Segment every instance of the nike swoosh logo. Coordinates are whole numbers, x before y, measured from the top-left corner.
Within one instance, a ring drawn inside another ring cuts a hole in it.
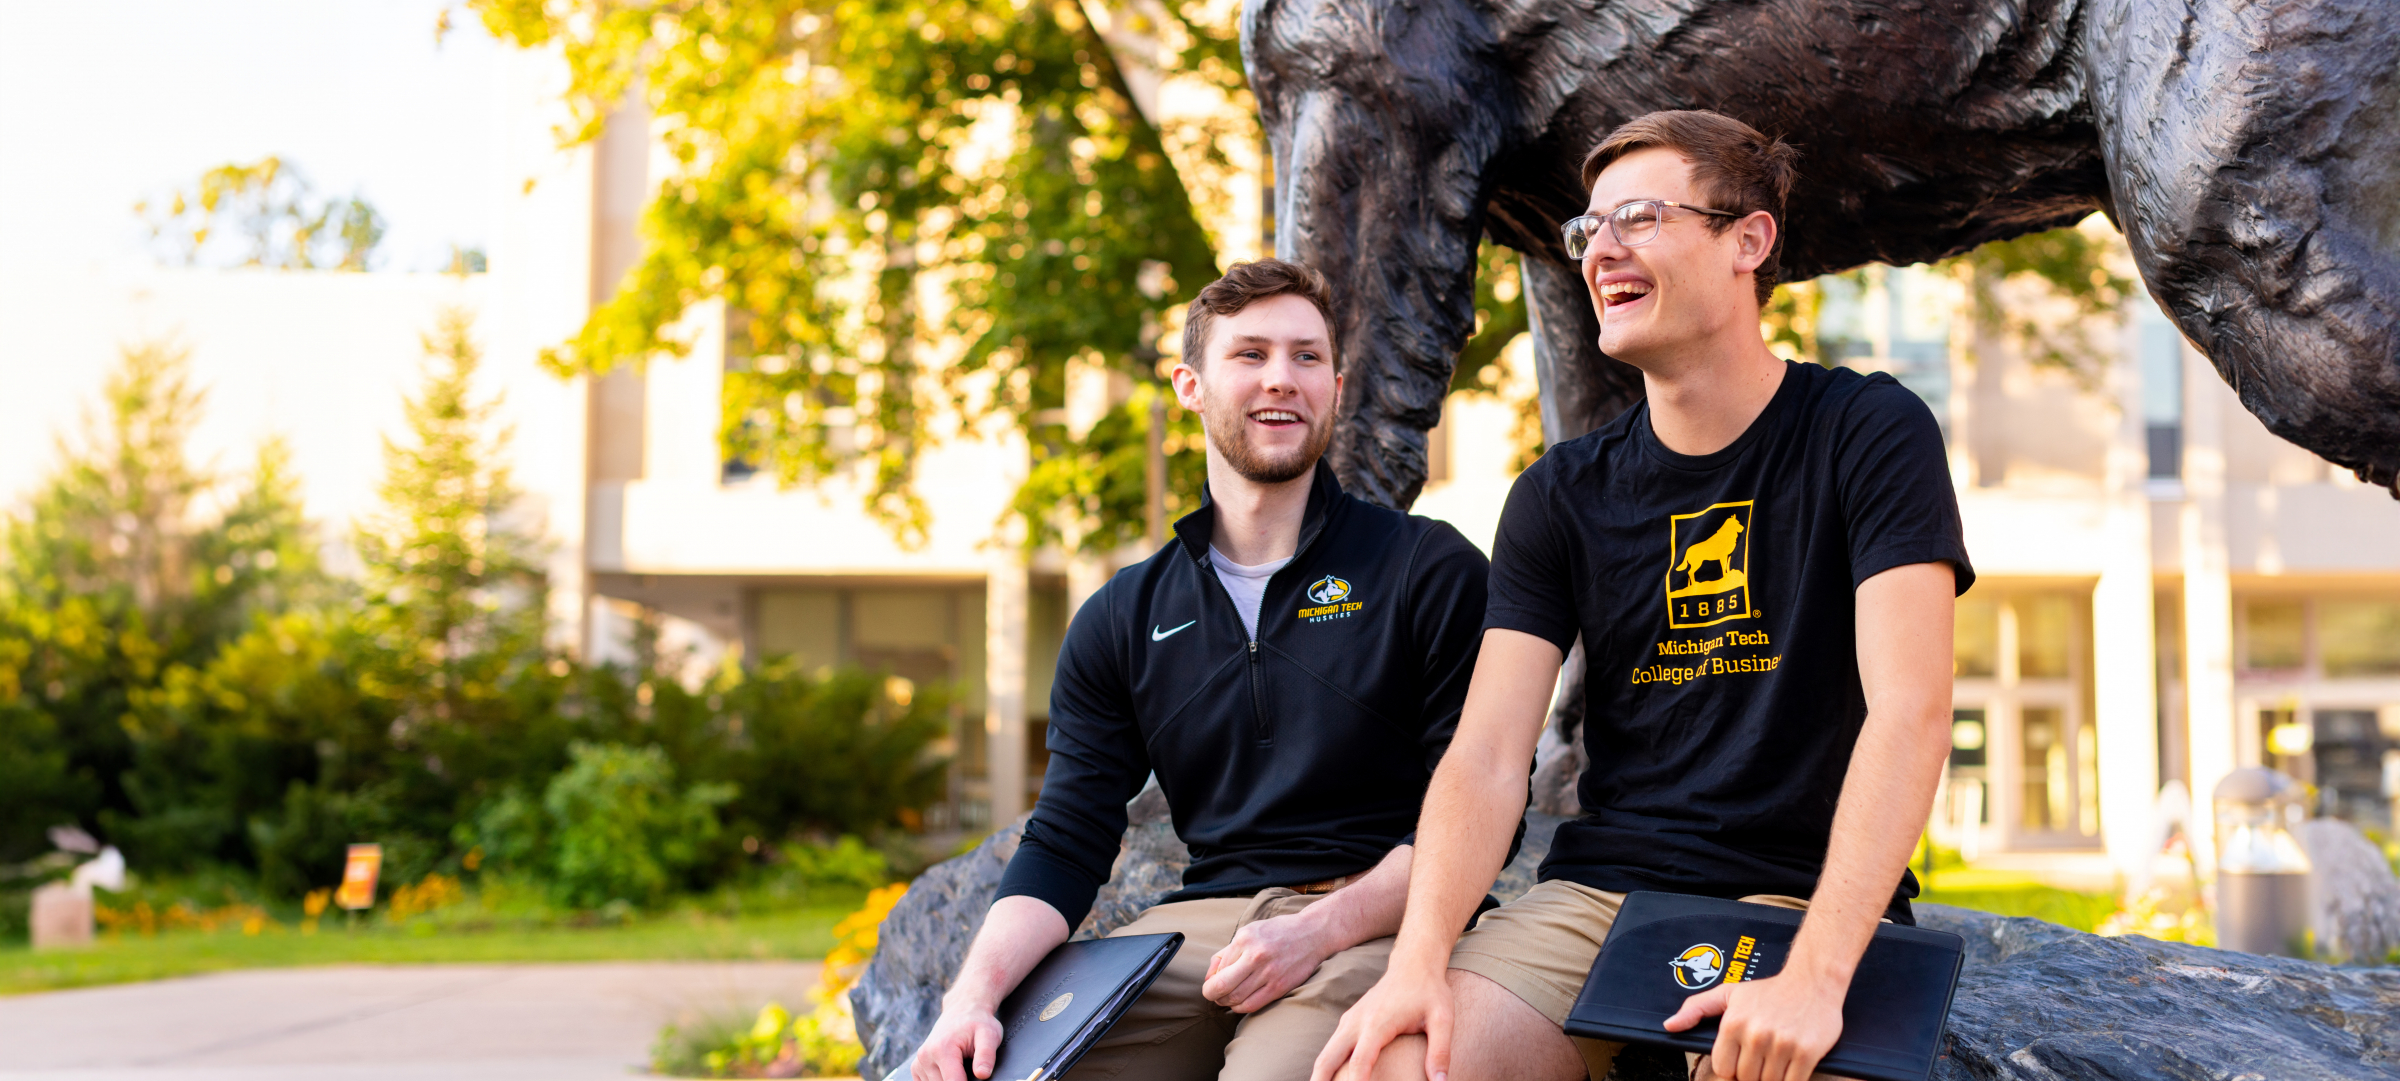
[[[1172,629],[1160,631],[1155,625],[1151,636],[1154,642],[1163,640],[1195,624],[1196,619]]]

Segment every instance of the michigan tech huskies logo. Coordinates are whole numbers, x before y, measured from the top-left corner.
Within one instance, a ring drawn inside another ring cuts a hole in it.
[[[1754,500],[1717,504],[1697,513],[1670,516],[1670,551],[1672,560],[1665,582],[1670,628],[1702,627],[1753,616],[1748,576],[1754,525]]]
[[[1299,609],[1296,616],[1301,620],[1314,623],[1334,619],[1346,618],[1362,608],[1364,604],[1349,599],[1353,593],[1352,585],[1345,580],[1331,575],[1326,575],[1310,585],[1305,596],[1313,602],[1313,606]]]
[[[1677,984],[1688,990],[1702,990],[1716,983],[1724,971],[1724,958],[1721,950],[1712,944],[1696,944],[1689,947],[1669,963]]]

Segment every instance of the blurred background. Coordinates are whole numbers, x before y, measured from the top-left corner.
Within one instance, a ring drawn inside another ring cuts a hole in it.
[[[1232,0],[948,0],[888,7],[752,0],[642,6],[579,0],[0,3],[0,936],[0,991],[338,958],[864,956],[885,890],[1024,811],[1039,792],[1049,681],[1067,621],[1112,571],[1145,557],[1199,496],[1200,428],[1162,392],[1188,298],[1226,264],[1273,251],[1272,168],[1243,79]],[[1928,265],[1866,268],[1780,288],[1764,329],[1789,359],[1892,373],[1941,418],[1981,581],[1959,604],[1954,754],[1920,860],[1936,897],[2092,927],[2113,919],[2204,935],[2176,900],[2128,896],[2163,866],[2196,882],[2212,860],[2206,794],[2236,766],[2271,765],[2306,783],[2309,806],[2388,845],[2400,768],[2400,506],[2260,427],[2150,301],[2114,228],[2101,218]],[[1488,546],[1512,477],[1543,451],[1514,253],[1486,246],[1477,309],[1416,507]],[[98,947],[31,954],[32,894],[104,845],[122,853],[130,880],[97,896]],[[382,892],[362,915],[327,910],[351,843],[380,844]]]

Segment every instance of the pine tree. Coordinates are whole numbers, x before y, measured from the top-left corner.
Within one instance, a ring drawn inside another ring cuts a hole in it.
[[[540,659],[544,589],[537,548],[515,522],[519,494],[504,463],[512,432],[494,426],[501,400],[478,398],[473,381],[482,361],[467,312],[444,311],[423,341],[428,361],[422,386],[404,407],[410,436],[404,441],[386,440],[381,512],[360,525],[358,546],[378,642],[401,667],[390,690],[402,703],[403,724],[468,717],[477,702],[501,694],[500,682],[516,667]]]
[[[4,529],[5,564],[0,566],[0,715],[0,757],[11,761],[0,780],[0,861],[40,850],[44,828],[71,821],[104,829],[147,811],[135,775],[145,741],[159,738],[143,696],[174,671],[202,667],[260,611],[276,608],[316,587],[315,555],[282,450],[270,446],[247,484],[227,496],[228,514],[205,520],[193,512],[225,488],[224,481],[190,462],[185,447],[205,405],[182,350],[155,343],[126,349],[76,436],[59,440],[59,467]],[[169,754],[158,771],[170,776],[188,769],[190,762]],[[188,836],[166,849],[191,848]]]

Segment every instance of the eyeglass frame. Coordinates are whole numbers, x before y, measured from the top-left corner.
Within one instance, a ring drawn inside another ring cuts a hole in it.
[[[1603,215],[1584,214],[1570,219],[1562,225],[1562,241],[1570,257],[1579,261],[1589,255],[1589,238],[1585,238],[1586,250],[1581,253],[1575,251],[1575,226],[1581,221],[1591,219],[1599,221],[1621,247],[1632,248],[1647,245],[1656,239],[1657,233],[1637,243],[1628,243],[1618,234],[1615,222],[1616,216],[1627,208],[1647,204],[1662,208],[1659,218],[1659,224],[1662,231],[1665,218],[1663,208],[1681,209],[1716,216],[1738,219],[1747,216],[1738,213],[1686,204],[1669,200],[1643,199],[1621,203]]]

